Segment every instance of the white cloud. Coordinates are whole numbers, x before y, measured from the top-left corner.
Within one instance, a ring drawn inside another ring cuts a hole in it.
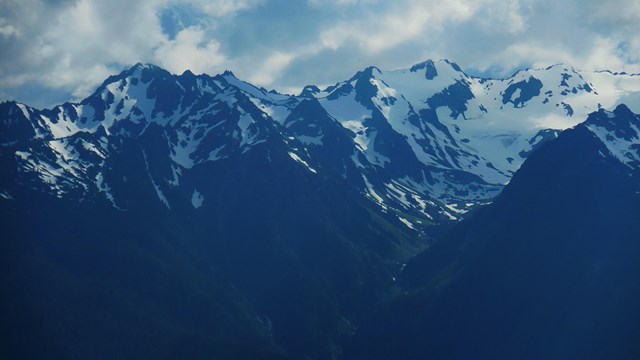
[[[357,21],[348,20],[340,23],[320,34],[320,41],[325,48],[333,50],[349,44],[353,42],[364,51],[373,52],[381,52],[399,45],[419,38],[432,36],[441,31],[446,23],[455,23],[463,21],[472,16],[481,3],[476,1],[454,0],[444,2],[428,0],[430,1],[417,1],[409,6],[399,6],[383,14],[371,13],[366,17]]]
[[[213,73],[220,70],[220,66],[224,64],[227,60],[220,50],[220,44],[215,40],[206,38],[204,30],[196,27],[192,27],[181,30],[177,35],[174,40],[164,41],[154,52],[154,62],[159,65],[174,73],[181,73],[188,69],[195,73]]]
[[[640,2],[624,0],[609,0],[605,1],[593,0],[585,0],[582,7],[584,13],[580,15],[585,15],[592,21],[615,22],[619,24],[621,21],[633,23],[636,29],[640,26],[638,22],[640,19]]]
[[[8,24],[6,19],[0,18],[0,36],[7,38],[8,38],[12,36],[18,36],[19,34],[17,28],[10,24]]]
[[[323,7],[346,6],[354,6],[360,4],[369,4],[376,3],[378,0],[308,0],[309,5],[317,7]]]
[[[175,72],[182,72],[187,69],[197,72],[213,72],[221,70],[226,59],[217,40],[211,37],[204,28],[192,27],[180,31],[174,39],[169,39],[160,25],[159,11],[179,1],[169,0],[154,0],[141,2],[125,0],[113,0],[108,2],[96,0],[84,0],[70,1],[58,7],[52,7],[43,1],[25,0],[0,3],[0,10],[6,6],[7,10],[0,13],[12,13],[14,18],[0,20],[0,39],[23,34],[19,40],[15,39],[6,46],[15,48],[13,56],[5,53],[0,59],[0,90],[10,94],[10,89],[27,84],[40,84],[49,88],[68,92],[76,98],[85,97],[108,76],[127,66],[140,62],[152,62]],[[260,4],[263,0],[228,0],[206,1],[193,1],[193,6],[211,16],[230,16],[236,12]]]
[[[197,7],[198,7],[207,14],[214,17],[228,16],[240,11],[248,9],[264,3],[264,0],[219,0],[215,1],[207,0],[197,0],[191,2]]]
[[[107,76],[137,62],[155,63],[177,73],[189,69],[197,73],[217,73],[228,68],[245,79],[259,85],[281,89],[294,89],[310,83],[339,81],[368,65],[392,68],[404,67],[427,58],[450,58],[465,68],[488,71],[495,75],[509,75],[515,68],[564,62],[586,70],[607,68],[618,71],[638,72],[640,57],[640,2],[633,0],[567,0],[453,0],[444,2],[437,0],[311,0],[296,2],[265,0],[152,0],[140,1],[118,0],[107,1],[93,0],[0,0],[0,93],[6,98],[12,98],[20,86],[40,86],[69,93],[76,97],[86,96]],[[164,9],[187,4],[199,17],[183,28],[180,21],[170,37],[164,31],[161,16]]]
[[[283,52],[277,51],[268,56],[258,67],[257,70],[250,74],[248,80],[256,85],[265,86],[271,85],[275,79],[277,79],[297,55]]]
[[[477,20],[479,24],[485,28],[485,31],[492,32],[506,32],[512,34],[520,34],[527,30],[527,16],[524,11],[530,10],[531,6],[523,1],[517,0],[499,0],[495,1],[489,1],[479,12]]]

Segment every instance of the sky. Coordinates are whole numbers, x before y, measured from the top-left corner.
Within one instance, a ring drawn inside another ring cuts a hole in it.
[[[499,78],[506,77],[519,69],[565,63],[582,70],[640,71],[640,1],[635,0],[344,0],[60,0],[0,0],[0,101],[15,100],[40,108],[81,99],[89,95],[110,75],[116,74],[138,62],[155,64],[179,75],[186,70],[214,75],[230,69],[238,77],[256,85],[286,93],[295,93],[308,84],[326,86],[347,79],[359,70],[372,65],[388,70],[405,68],[428,59],[451,59],[469,74]]]

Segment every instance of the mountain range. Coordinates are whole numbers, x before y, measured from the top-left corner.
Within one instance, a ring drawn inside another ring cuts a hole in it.
[[[467,358],[475,353],[496,357],[518,355],[525,348],[532,357],[565,358],[603,333],[584,333],[564,349],[559,342],[576,329],[569,325],[554,344],[553,320],[565,314],[541,291],[544,283],[559,291],[578,276],[600,271],[565,298],[575,302],[601,285],[618,285],[630,293],[616,301],[597,298],[582,305],[627,310],[637,294],[632,275],[639,210],[640,126],[634,105],[639,103],[640,75],[610,72],[584,72],[563,64],[520,71],[505,80],[469,76],[450,60],[428,61],[401,70],[383,71],[373,66],[325,89],[310,85],[294,96],[253,86],[229,72],[214,76],[170,73],[151,64],[138,64],[108,79],[87,99],[41,110],[16,102],[0,103],[0,215],[3,219],[2,268],[3,352],[13,357],[152,358],[164,357],[281,358],[412,358],[430,352],[436,358]],[[547,337],[509,338],[510,321],[499,322],[485,337],[471,337],[487,323],[496,297],[519,296],[505,311],[513,319],[538,296],[539,304],[518,326],[524,327],[547,303],[552,311],[534,328]],[[601,354],[638,337],[600,343]],[[606,330],[616,326],[621,314],[600,320]],[[532,351],[537,340],[552,344],[548,353]],[[518,287],[517,276],[534,281],[530,287]],[[553,278],[565,265],[572,269],[565,277]],[[478,294],[479,307],[474,307],[468,294]],[[476,347],[455,348],[456,339]],[[630,322],[624,324],[633,335],[639,330]],[[577,321],[579,313],[568,313],[566,321]],[[504,340],[513,347],[494,345]],[[616,241],[602,244],[611,235]]]
[[[601,110],[590,115],[585,122],[564,132],[532,154],[505,189],[491,205],[482,209],[433,246],[410,261],[398,278],[406,293],[381,307],[361,327],[350,345],[346,358],[386,359],[391,357],[406,359],[429,358],[433,359],[506,358],[531,359],[603,358],[634,359],[640,354],[640,314],[636,305],[640,299],[640,288],[637,281],[640,270],[640,117],[621,104],[612,112]]]
[[[520,71],[508,79],[496,80],[467,76],[454,62],[443,61],[427,61],[404,70],[383,72],[373,66],[359,72],[349,79],[323,90],[308,85],[299,96],[284,95],[258,88],[238,79],[230,72],[212,77],[186,72],[178,77],[156,66],[140,64],[106,80],[91,96],[78,103],[68,103],[46,110],[39,110],[14,102],[2,103],[3,151],[20,152],[24,163],[19,168],[40,178],[41,185],[61,197],[103,198],[124,209],[126,200],[109,189],[119,187],[119,179],[110,179],[103,159],[118,149],[117,139],[139,139],[154,131],[162,133],[170,161],[163,161],[162,176],[153,179],[160,200],[170,209],[175,191],[189,192],[194,199],[199,198],[197,188],[180,185],[181,177],[201,164],[235,158],[268,141],[282,142],[292,161],[320,176],[340,176],[384,209],[389,208],[434,220],[457,219],[474,206],[489,202],[497,195],[532,150],[561,131],[582,122],[588,113],[624,102],[635,103],[640,76],[609,72],[581,73],[569,66],[557,65],[544,69]],[[23,147],[32,139],[45,148],[33,153]]]

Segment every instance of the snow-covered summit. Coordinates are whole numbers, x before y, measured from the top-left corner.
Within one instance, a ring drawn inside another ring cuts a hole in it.
[[[68,103],[46,110],[33,109],[23,104],[9,102],[0,104],[0,140],[2,156],[14,158],[23,173],[36,173],[40,182],[60,196],[71,193],[71,188],[87,194],[93,188],[117,207],[119,196],[110,193],[109,159],[126,150],[123,144],[128,141],[140,143],[150,174],[154,163],[165,161],[164,170],[152,176],[159,199],[170,206],[170,191],[202,195],[202,189],[180,189],[185,174],[202,166],[260,151],[268,161],[274,161],[278,152],[284,156],[280,159],[303,169],[309,175],[335,177],[355,188],[386,211],[390,209],[423,217],[456,219],[472,207],[492,200],[536,147],[586,119],[588,114],[601,109],[614,109],[619,103],[640,104],[640,75],[608,72],[583,72],[562,63],[541,69],[522,70],[505,79],[493,79],[470,76],[450,60],[428,60],[405,69],[389,71],[369,66],[348,79],[323,89],[309,84],[298,96],[286,95],[260,88],[239,79],[230,70],[216,76],[196,75],[189,71],[176,75],[152,64],[139,64],[107,79],[93,94],[78,103]],[[632,166],[637,153],[636,138],[626,135],[608,143],[612,150]],[[589,129],[598,134],[609,125],[592,123]],[[637,124],[619,131],[625,134],[637,134]]]
[[[640,115],[634,113],[625,105],[621,104],[615,108],[612,112],[602,109],[590,115],[588,119],[582,125],[588,128],[606,147],[610,154],[622,163],[635,170],[640,172]]]

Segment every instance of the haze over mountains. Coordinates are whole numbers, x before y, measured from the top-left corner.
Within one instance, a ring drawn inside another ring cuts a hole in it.
[[[85,357],[166,357],[187,349],[194,357],[206,354],[237,358],[332,358],[344,353],[347,358],[398,356],[410,359],[427,351],[437,358],[464,358],[474,352],[448,352],[460,326],[481,329],[488,311],[464,315],[473,305],[450,302],[478,292],[477,285],[495,280],[496,291],[535,299],[549,280],[559,289],[604,261],[600,282],[612,278],[631,295],[602,306],[628,309],[637,294],[631,269],[636,256],[639,210],[640,123],[635,113],[640,102],[640,75],[622,73],[578,71],[567,65],[521,71],[506,79],[468,77],[454,62],[427,61],[402,70],[384,71],[371,66],[324,90],[311,85],[295,96],[258,88],[226,72],[220,75],[172,74],[154,65],[140,64],[107,79],[88,99],[42,110],[13,102],[0,103],[1,214],[4,220],[3,263],[5,352],[19,356],[66,355]],[[508,335],[509,321],[496,327],[495,338],[465,338],[488,356],[516,355],[535,346],[516,336],[514,348],[496,348],[491,342]],[[525,291],[500,276],[511,271],[565,271],[560,262],[573,269],[554,284],[546,274]],[[397,312],[407,301],[411,304],[388,329],[376,318]],[[581,238],[587,245],[577,264],[562,262],[578,247]],[[593,255],[609,235],[618,240],[605,244],[612,254],[606,259]],[[471,214],[449,236],[442,228]],[[576,354],[570,350],[539,353],[554,358]],[[487,286],[483,306],[493,306],[491,286]],[[530,254],[551,259],[549,263],[530,261]],[[619,315],[601,320],[614,329]],[[442,325],[447,329],[440,338],[429,337]],[[42,348],[26,346],[34,338],[42,339]],[[387,333],[410,325],[407,335]],[[597,349],[605,354],[617,342],[610,342]],[[600,285],[588,282],[580,291],[585,293]],[[521,308],[508,310],[511,319],[518,319]],[[477,279],[475,269],[494,269]],[[553,321],[539,328],[549,335]],[[629,334],[623,346],[638,338]],[[436,317],[441,310],[453,319]],[[592,341],[592,333],[576,343]],[[391,310],[376,311],[385,303]],[[591,226],[578,230],[583,220]],[[402,265],[422,251],[408,266]],[[456,253],[467,246],[473,251]],[[634,335],[633,323],[625,324]]]

